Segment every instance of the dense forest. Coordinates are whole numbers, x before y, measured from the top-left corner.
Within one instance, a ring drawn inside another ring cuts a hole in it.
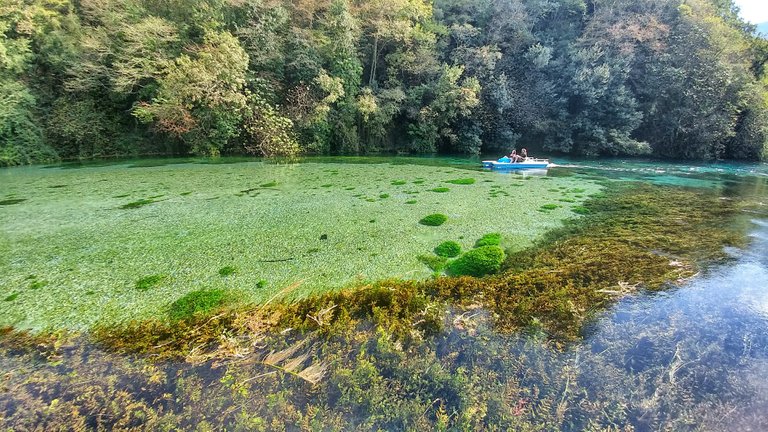
[[[754,28],[740,19],[732,0],[42,0],[1,0],[0,5],[0,165],[131,155],[227,154],[288,155],[296,154],[449,153],[507,152],[515,146],[582,155],[654,155],[659,157],[761,159],[768,155],[768,41],[754,36]]]

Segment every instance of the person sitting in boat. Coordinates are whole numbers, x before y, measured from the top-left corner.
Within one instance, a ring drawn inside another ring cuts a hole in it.
[[[522,153],[518,156],[521,162],[527,160],[528,157],[526,148],[522,148],[521,152]]]
[[[521,158],[520,155],[517,154],[516,149],[513,149],[510,155],[509,154],[509,158],[513,164],[514,163],[520,162]]]

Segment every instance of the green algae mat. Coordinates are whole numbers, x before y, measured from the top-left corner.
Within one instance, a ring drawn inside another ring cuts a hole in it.
[[[178,164],[146,163],[85,167],[78,169],[32,167],[0,170],[0,326],[35,329],[52,328],[86,329],[96,323],[114,323],[151,317],[166,311],[170,304],[192,291],[208,289],[226,290],[244,302],[265,302],[288,290],[293,297],[386,279],[427,279],[436,273],[423,262],[444,241],[454,241],[467,251],[486,233],[501,233],[502,246],[512,251],[522,249],[570,217],[578,217],[584,201],[602,188],[593,180],[575,177],[521,176],[452,167],[396,163],[343,163],[310,159],[301,163],[281,164],[250,162],[211,164],[187,163]],[[445,216],[445,221],[436,226],[419,222],[435,214]]]

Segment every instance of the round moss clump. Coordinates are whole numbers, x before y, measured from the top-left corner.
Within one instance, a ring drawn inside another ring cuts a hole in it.
[[[432,214],[427,216],[426,216],[419,221],[420,224],[428,226],[439,226],[446,222],[448,218],[445,214]]]
[[[451,275],[458,276],[473,276],[478,277],[497,272],[505,259],[505,254],[502,248],[498,246],[482,246],[466,253],[454,261],[448,264],[448,271]]]
[[[490,246],[499,246],[501,243],[501,233],[488,233],[482,237],[475,243],[475,247]]]
[[[178,299],[171,304],[169,310],[169,316],[171,320],[178,321],[190,318],[195,315],[208,312],[220,306],[224,303],[224,291],[220,289],[213,289],[209,290],[199,290],[193,291]]]
[[[437,256],[448,258],[452,258],[458,256],[461,252],[461,245],[454,241],[445,241],[436,247],[434,251]]]

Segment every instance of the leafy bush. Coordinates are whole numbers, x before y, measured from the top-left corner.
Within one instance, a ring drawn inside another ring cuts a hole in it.
[[[482,246],[466,253],[454,261],[448,264],[448,270],[451,275],[458,276],[473,276],[478,277],[497,272],[505,259],[505,254],[502,248],[498,246]]]
[[[441,257],[452,258],[458,256],[461,252],[461,245],[454,241],[445,241],[436,247],[434,251],[436,255]]]
[[[209,290],[199,290],[193,291],[178,299],[171,304],[169,310],[169,316],[171,320],[178,321],[190,318],[195,315],[208,312],[220,306],[224,303],[224,291],[220,289],[213,289]]]
[[[420,224],[428,226],[439,226],[446,222],[448,218],[445,214],[432,214],[422,218],[419,222]]]

